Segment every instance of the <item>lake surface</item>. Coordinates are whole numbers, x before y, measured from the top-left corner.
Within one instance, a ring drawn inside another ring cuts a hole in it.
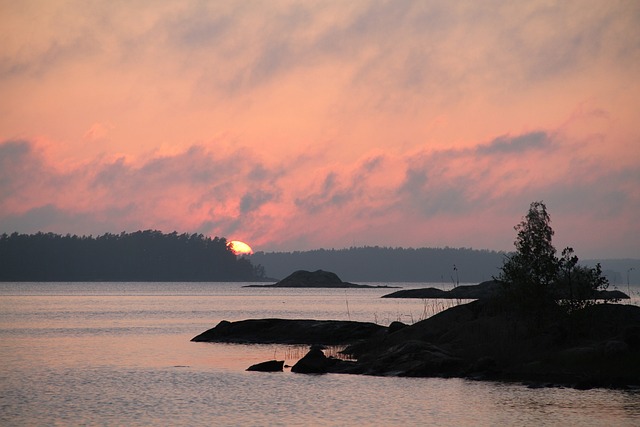
[[[0,283],[0,426],[99,425],[116,426],[185,425],[472,425],[640,425],[640,391],[549,389],[530,389],[523,385],[472,381],[460,379],[391,378],[330,374],[322,375],[246,372],[246,368],[252,364],[275,358],[294,364],[307,350],[299,346],[192,343],[189,339],[223,320],[275,317],[371,321],[386,325],[397,319],[410,324],[455,304],[455,300],[422,301],[378,298],[394,289],[309,289],[243,288],[241,283]],[[445,284],[395,284],[408,289]],[[640,302],[638,286],[632,288],[635,305]]]

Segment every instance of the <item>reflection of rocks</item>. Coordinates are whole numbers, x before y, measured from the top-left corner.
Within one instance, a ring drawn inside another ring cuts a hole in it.
[[[267,361],[261,363],[255,364],[246,369],[248,371],[271,372],[279,372],[283,371],[284,361],[271,360]]]
[[[391,286],[376,286],[355,284],[342,281],[335,273],[322,270],[317,270],[313,272],[302,270],[298,270],[277,283],[269,285],[249,285],[245,287],[267,287],[290,288],[391,288]]]
[[[336,345],[352,343],[359,340],[371,338],[378,334],[385,333],[387,328],[373,323],[344,321],[320,320],[258,319],[251,319],[235,322],[222,321],[215,327],[206,331],[192,339],[192,341],[207,342],[254,343],[312,344]]]

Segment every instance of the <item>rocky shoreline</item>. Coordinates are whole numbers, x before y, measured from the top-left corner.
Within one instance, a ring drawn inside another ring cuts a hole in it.
[[[414,377],[458,377],[482,380],[517,381],[534,386],[567,386],[582,389],[597,387],[618,388],[640,387],[640,307],[620,304],[597,304],[568,316],[557,313],[547,313],[546,321],[539,325],[532,324],[531,320],[506,309],[495,299],[483,299],[456,306],[412,325],[395,322],[387,327],[365,322],[269,319],[253,319],[236,322],[225,321],[197,336],[191,341],[257,343],[314,344],[313,354],[306,358],[311,368],[297,368],[293,372],[334,373]],[[343,352],[353,357],[354,361],[325,357],[318,345],[349,344]]]

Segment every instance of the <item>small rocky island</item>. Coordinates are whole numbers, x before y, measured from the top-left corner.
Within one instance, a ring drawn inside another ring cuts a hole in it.
[[[448,291],[432,287],[426,288],[402,290],[384,295],[380,298],[409,298],[432,299],[483,299],[497,296],[501,290],[501,284],[495,280],[491,280],[482,282],[476,285],[463,285],[455,287]],[[630,298],[627,294],[618,290],[598,290],[592,297],[597,300],[621,300]],[[566,295],[558,295],[556,296],[566,298]]]
[[[343,281],[334,273],[329,271],[319,270],[312,272],[304,270],[298,270],[285,278],[274,284],[266,285],[248,285],[244,287],[290,288],[394,288],[391,286],[377,286],[356,284]]]
[[[275,319],[251,319],[233,322],[223,320],[216,326],[194,337],[191,341],[198,342],[215,342],[257,344],[278,343],[276,344],[308,344],[341,345],[350,344],[360,340],[367,339],[386,333],[387,328],[374,323],[349,321],[301,319],[297,320]]]
[[[486,281],[476,285],[464,285],[455,287],[448,291],[432,287],[426,288],[403,290],[398,291],[388,294],[382,296],[382,298],[409,298],[432,299],[474,299],[487,298],[496,295],[501,287],[497,281],[492,280]]]

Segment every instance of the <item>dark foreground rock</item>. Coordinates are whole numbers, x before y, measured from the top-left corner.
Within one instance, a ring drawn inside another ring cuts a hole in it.
[[[260,362],[262,363],[255,364],[246,369],[247,371],[270,372],[279,372],[283,371],[284,361],[270,360],[271,361]]]
[[[353,343],[360,340],[369,339],[386,332],[387,328],[373,323],[361,322],[326,320],[299,320],[277,319],[251,319],[235,322],[222,321],[215,327],[206,331],[195,337],[190,341],[205,342],[256,343],[309,344],[340,345]]]
[[[320,348],[313,348],[299,363],[293,372],[316,373],[322,372],[415,377],[460,377],[484,380],[517,381],[535,386],[544,385],[561,385],[584,389],[596,387],[621,388],[640,385],[640,307],[626,304],[597,304],[568,315],[558,310],[524,316],[504,306],[499,299],[481,299],[456,306],[412,325],[397,323],[387,328],[371,323],[332,321],[267,319],[224,322],[197,337],[192,341],[348,345],[343,352],[356,360],[350,362],[325,357]]]
[[[326,357],[322,350],[322,346],[314,345],[305,356],[298,361],[291,369],[292,372],[299,373],[311,373],[313,374],[326,373],[332,363],[330,359]]]
[[[519,381],[541,384],[559,384],[580,388],[603,387],[614,388],[640,384],[640,307],[630,305],[602,304],[592,306],[568,316],[548,312],[544,318],[525,318],[515,313],[504,310],[491,300],[479,300],[454,307],[425,320],[380,337],[350,346],[344,351],[357,358],[357,362],[351,369],[352,373],[377,375],[463,377],[479,379]]]
[[[317,270],[313,272],[302,270],[298,270],[277,283],[269,285],[248,285],[244,287],[266,287],[289,288],[391,288],[391,286],[376,286],[356,284],[342,281],[335,273],[322,270]]]
[[[382,298],[409,298],[432,299],[482,299],[491,298],[497,296],[501,290],[501,284],[493,280],[489,280],[476,285],[466,285],[458,286],[448,291],[431,287],[427,288],[404,290],[397,291],[389,294],[383,295]],[[596,292],[595,299],[602,300],[614,300],[629,299],[629,296],[618,290],[604,290]]]

